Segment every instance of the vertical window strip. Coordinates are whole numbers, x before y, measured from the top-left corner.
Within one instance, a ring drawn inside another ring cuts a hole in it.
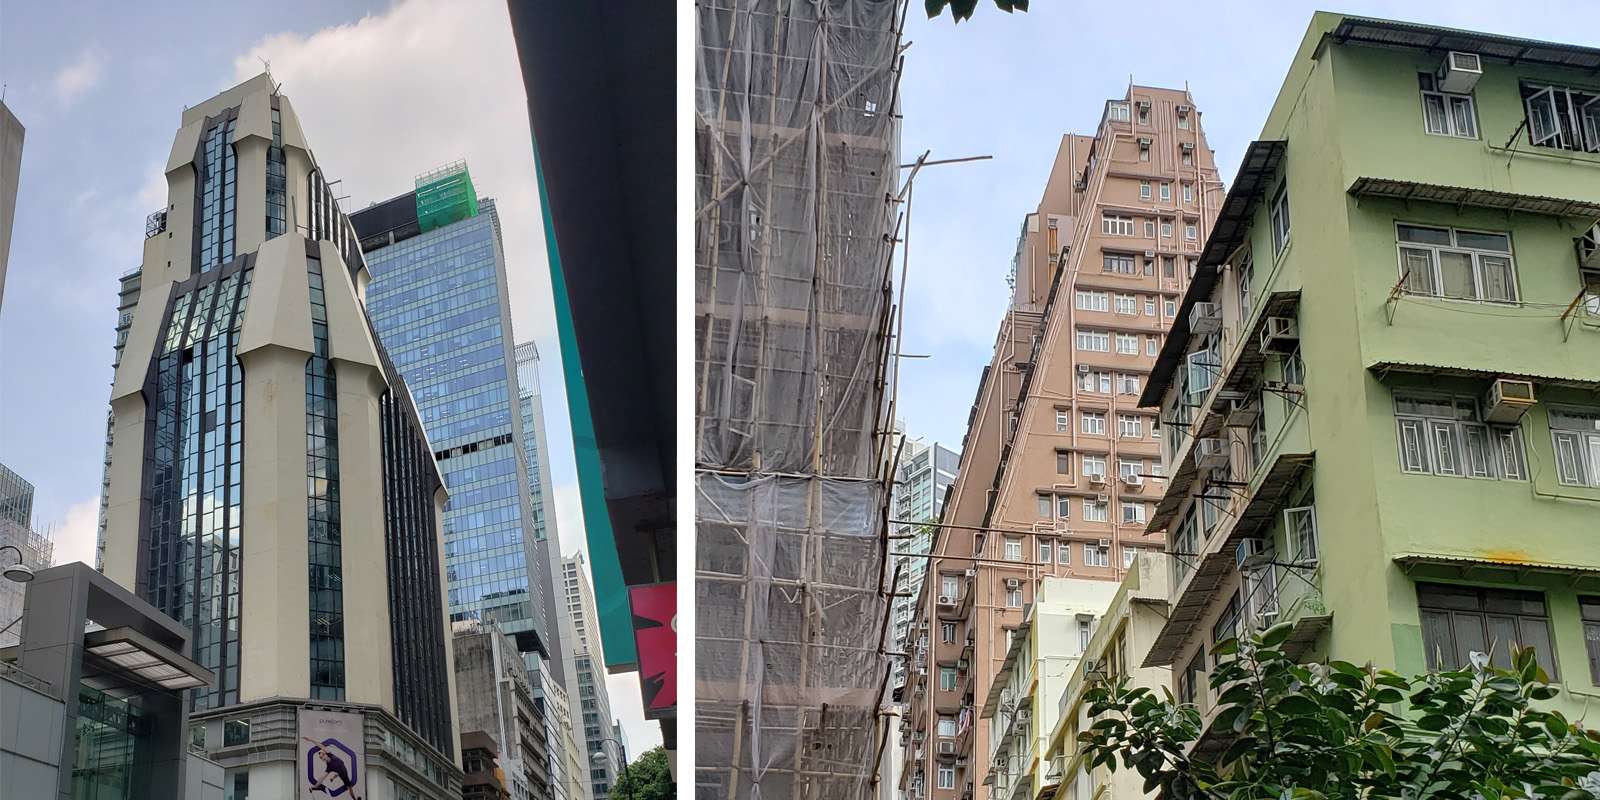
[[[281,111],[277,108],[272,108],[271,113],[272,142],[267,151],[266,172],[266,239],[272,239],[286,232],[286,170],[283,148]]]
[[[196,218],[199,245],[197,269],[203,272],[214,268],[232,259],[234,254],[234,224],[236,176],[236,156],[232,140],[236,120],[229,118],[215,122],[203,141],[199,171],[200,189],[200,212]]]
[[[314,352],[306,364],[307,462],[311,696],[315,699],[343,700],[346,686],[342,607],[342,564],[338,467],[337,396],[336,377],[329,358],[328,324],[320,259],[307,257]]]

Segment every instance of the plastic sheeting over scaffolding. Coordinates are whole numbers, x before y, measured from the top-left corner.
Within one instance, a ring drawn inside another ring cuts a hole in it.
[[[892,438],[886,415],[891,309],[890,261],[894,253],[899,146],[896,96],[905,0],[699,0],[697,12],[696,226],[697,470],[696,796],[702,798],[820,798],[854,800],[870,796],[882,739],[878,711],[887,678],[883,633],[888,606],[884,573],[888,446]]]

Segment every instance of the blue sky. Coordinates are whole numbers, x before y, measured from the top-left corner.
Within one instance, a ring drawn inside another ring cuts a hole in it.
[[[119,275],[140,265],[144,215],[165,205],[164,165],[182,109],[263,70],[263,57],[298,111],[321,165],[342,182],[347,212],[409,190],[415,175],[460,157],[468,160],[479,194],[495,197],[502,216],[515,336],[539,345],[553,485],[564,554],[583,548],[582,523],[533,171],[523,88],[504,2],[318,0],[220,6],[206,2],[108,3],[0,1],[0,76],[7,104],[27,127],[16,218],[0,323],[0,459],[35,484],[37,521],[55,527],[58,560],[93,560]],[[636,753],[659,743],[659,728],[640,715],[636,675],[608,676],[614,708]]]
[[[959,447],[982,368],[988,362],[1009,292],[1004,282],[1024,215],[1036,209],[1062,134],[1094,132],[1106,98],[1121,97],[1130,81],[1144,85],[1190,87],[1224,180],[1231,182],[1244,148],[1258,133],[1317,4],[1304,2],[1172,2],[1102,3],[1035,0],[1029,13],[1008,15],[981,0],[973,20],[954,25],[948,16],[926,21],[913,0],[903,90],[902,162],[931,149],[933,159],[992,154],[993,161],[927,168],[918,176],[912,214],[911,261],[902,352],[932,357],[902,360],[899,405],[909,433]],[[1353,2],[1322,9],[1600,47],[1600,31],[1577,20],[1594,20],[1594,0],[1508,2],[1465,0],[1453,3]]]

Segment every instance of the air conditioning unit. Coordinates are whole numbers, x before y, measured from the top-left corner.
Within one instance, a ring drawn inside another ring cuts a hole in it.
[[[952,606],[956,604],[956,600],[955,596],[941,595],[938,598],[938,605],[945,606]]]
[[[1091,370],[1090,366],[1085,364],[1081,364],[1077,366],[1077,370],[1078,374],[1083,375],[1088,374]]]
[[[1450,50],[1435,75],[1435,85],[1439,91],[1462,94],[1471,92],[1483,73],[1481,59],[1477,54]]]
[[[912,735],[912,742],[920,742],[924,740],[926,735],[926,732],[922,730],[915,730]]]
[[[955,751],[955,743],[952,741],[940,741],[938,744],[938,753],[941,755],[954,755]]]
[[[1096,501],[1100,503],[1105,503],[1109,501],[1109,495],[1104,493],[1096,494]]]
[[[977,570],[974,568],[969,568],[965,570],[964,575],[967,577],[975,577],[977,574]]]
[[[1274,316],[1264,319],[1264,326],[1260,335],[1260,349],[1264,352],[1288,354],[1293,352],[1298,346],[1298,330],[1295,318]]]
[[[1189,332],[1193,335],[1204,335],[1218,332],[1221,328],[1221,310],[1218,304],[1207,302],[1194,303],[1190,313],[1189,324]]]
[[[1111,540],[1106,538],[1102,538],[1097,541],[1097,546],[1101,549],[1109,549],[1111,545]]]
[[[1234,400],[1230,402],[1229,409],[1224,419],[1224,426],[1234,428],[1248,428],[1254,425],[1260,415],[1260,409],[1255,403],[1247,399],[1242,400]]]
[[[1091,472],[1087,474],[1088,483],[1093,487],[1104,487],[1106,483],[1104,474]]]
[[[1014,578],[1009,578],[1005,580],[1005,585],[1007,589],[1016,589],[1020,588],[1020,579]]]
[[[1156,251],[1152,250],[1147,250],[1143,252],[1146,259],[1154,259],[1156,256]]]
[[[1141,148],[1149,148],[1153,143],[1151,138],[1147,137],[1138,137],[1138,143]]]
[[[1195,444],[1196,451],[1195,463],[1197,468],[1202,469],[1226,468],[1230,462],[1228,443],[1220,438],[1201,438]]]
[[[1580,270],[1600,270],[1600,223],[1597,224],[1576,240]]]
[[[1273,549],[1270,541],[1260,538],[1247,538],[1241,540],[1236,547],[1235,557],[1237,569],[1254,569],[1271,563],[1273,556]]]
[[[1194,149],[1195,145],[1191,142],[1180,142],[1180,149],[1182,150],[1189,151]]]
[[[1485,400],[1485,417],[1487,421],[1495,423],[1513,423],[1518,421],[1528,409],[1536,403],[1533,383],[1526,381],[1501,378],[1494,381]]]
[[[1121,480],[1126,486],[1133,487],[1137,487],[1142,486],[1143,482],[1142,476],[1137,474],[1127,474],[1120,476]]]

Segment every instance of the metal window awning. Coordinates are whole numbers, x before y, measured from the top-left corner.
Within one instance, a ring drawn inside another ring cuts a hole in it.
[[[1501,59],[1520,64],[1535,64],[1595,71],[1600,69],[1600,49],[1449,28],[1370,18],[1345,17],[1326,37],[1337,43],[1424,50],[1441,54],[1447,51],[1471,52],[1484,57]]]
[[[83,643],[86,654],[114,665],[116,669],[150,683],[172,690],[181,690],[211,685],[214,676],[211,671],[128,626],[85,633]]]
[[[1537,573],[1561,575],[1570,577],[1576,582],[1587,580],[1600,581],[1600,564],[1593,565],[1545,562],[1523,559],[1508,553],[1500,554],[1469,554],[1421,553],[1410,552],[1395,555],[1392,560],[1410,575],[1418,566],[1438,566],[1452,568],[1460,572],[1463,578],[1469,577],[1474,570],[1508,571],[1521,575]]]
[[[1387,178],[1359,177],[1349,186],[1348,193],[1358,197],[1374,197],[1431,202],[1453,205],[1521,212],[1566,218],[1593,219],[1600,218],[1600,202],[1513,193],[1469,187],[1448,186]]]
[[[1260,373],[1260,369],[1268,354],[1261,350],[1260,339],[1268,318],[1293,316],[1298,308],[1301,293],[1297,290],[1270,292],[1249,329],[1245,334],[1239,350],[1231,361],[1225,362],[1220,391],[1235,392],[1247,391]],[[1220,411],[1216,407],[1217,401],[1213,401],[1212,411]],[[1213,394],[1214,398],[1220,398],[1221,394]]]
[[[1287,501],[1289,495],[1314,464],[1314,453],[1299,454],[1278,454],[1263,474],[1237,518],[1215,538],[1207,541],[1191,576],[1171,604],[1169,614],[1143,662],[1144,667],[1171,666],[1179,650],[1198,624],[1227,574],[1234,570],[1235,549],[1241,540],[1258,536],[1269,527]]]
[[[1390,372],[1433,377],[1463,378],[1481,380],[1489,380],[1501,378],[1523,380],[1544,386],[1596,390],[1600,390],[1600,376],[1590,379],[1516,372],[1491,370],[1442,364],[1387,360],[1370,363],[1366,368],[1381,379]]]

